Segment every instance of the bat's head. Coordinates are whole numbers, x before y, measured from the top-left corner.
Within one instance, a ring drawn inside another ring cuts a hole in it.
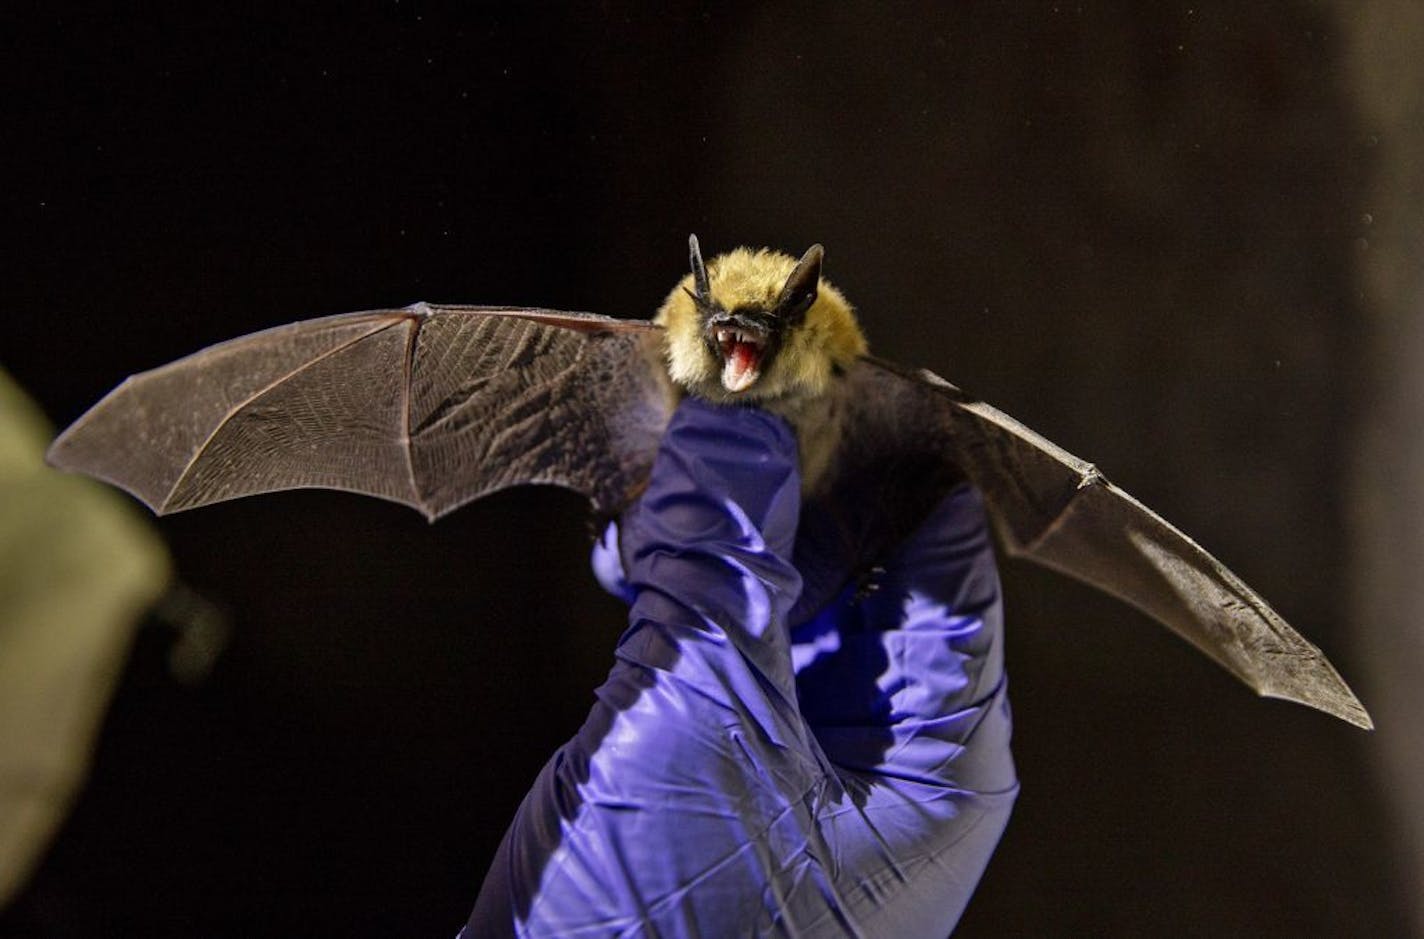
[[[814,244],[799,261],[780,252],[739,248],[704,264],[695,235],[689,239],[692,271],[670,293],[655,319],[667,329],[668,370],[672,380],[692,394],[714,401],[766,401],[788,397],[816,396],[825,392],[836,375],[867,349],[865,341],[850,307],[838,290],[821,279],[822,247]]]

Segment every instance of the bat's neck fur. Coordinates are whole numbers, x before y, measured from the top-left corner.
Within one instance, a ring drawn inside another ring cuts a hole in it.
[[[816,298],[799,323],[787,327],[779,337],[772,358],[757,382],[742,391],[730,392],[721,384],[722,363],[706,339],[706,322],[689,292],[695,287],[691,273],[670,292],[655,319],[666,328],[665,353],[668,376],[681,391],[718,403],[754,405],[785,417],[798,434],[804,491],[811,492],[824,480],[839,438],[842,386],[841,376],[868,347],[849,304],[837,289],[822,279],[819,283]],[[712,300],[723,309],[772,308],[798,261],[780,252],[740,248],[711,260],[707,265]]]

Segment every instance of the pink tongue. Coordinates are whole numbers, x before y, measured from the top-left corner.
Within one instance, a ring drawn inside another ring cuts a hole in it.
[[[743,374],[756,367],[758,357],[756,348],[748,343],[735,343],[732,352],[732,363],[738,375]]]

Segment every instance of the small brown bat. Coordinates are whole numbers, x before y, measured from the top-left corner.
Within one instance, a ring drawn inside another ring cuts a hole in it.
[[[816,569],[815,543],[847,545],[866,572],[951,488],[966,477],[985,494],[1006,550],[1087,582],[1138,607],[1192,643],[1261,695],[1294,700],[1369,729],[1371,718],[1319,649],[1300,636],[1245,584],[1197,544],[1102,476],[1097,469],[928,371],[913,371],[872,357],[844,296],[821,277],[823,249],[815,245],[799,260],[774,251],[739,249],[704,264],[695,237],[690,240],[692,271],[673,289],[652,322],[541,310],[426,304],[307,320],[223,343],[125,381],[60,436],[48,453],[53,465],[104,479],[133,493],[160,514],[261,492],[307,487],[346,489],[409,504],[432,520],[491,491],[526,482],[560,485],[585,494],[599,512],[618,513],[640,493],[669,415],[682,394],[765,408],[786,417],[798,432],[805,495],[796,563],[807,577],[806,605],[828,598],[843,585],[844,570]]]

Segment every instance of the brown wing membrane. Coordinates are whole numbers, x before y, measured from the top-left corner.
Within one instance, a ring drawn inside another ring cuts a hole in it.
[[[646,476],[670,409],[649,350],[658,338],[653,324],[574,313],[416,304],[403,309],[349,314],[295,323],[217,345],[125,381],[58,438],[47,455],[53,465],[103,478],[133,493],[161,515],[260,492],[310,487],[350,490],[401,502],[434,519],[488,492],[519,483],[549,483],[583,492],[601,511],[616,511]]]
[[[916,410],[933,410],[902,432],[920,435],[917,447],[943,448],[983,492],[994,513],[1007,550],[1102,589],[1143,610],[1209,655],[1259,694],[1302,703],[1364,728],[1372,727],[1371,718],[1321,651],[1297,633],[1240,579],[1188,537],[1106,479],[1094,468],[1001,412],[971,397],[928,371],[910,372],[880,360],[865,360],[854,379],[865,386],[854,398],[862,402],[902,400],[908,397],[900,385],[910,381],[923,389]]]
[[[583,493],[603,512],[625,506],[645,480],[669,413],[670,399],[656,352],[660,331],[650,323],[550,311],[415,304],[405,309],[343,315],[302,322],[224,343],[126,381],[65,432],[49,450],[52,464],[112,481],[163,514],[261,492],[307,487],[346,489],[403,502],[433,519],[489,492],[520,483],[554,483]],[[886,539],[909,526],[962,471],[986,494],[1008,550],[1103,589],[1142,609],[1203,650],[1260,694],[1304,703],[1363,727],[1372,726],[1367,713],[1320,651],[1295,632],[1250,589],[1190,539],[1102,477],[1094,467],[932,374],[865,358],[851,370],[838,478],[823,502],[872,510],[827,513],[844,518],[867,516]]]

